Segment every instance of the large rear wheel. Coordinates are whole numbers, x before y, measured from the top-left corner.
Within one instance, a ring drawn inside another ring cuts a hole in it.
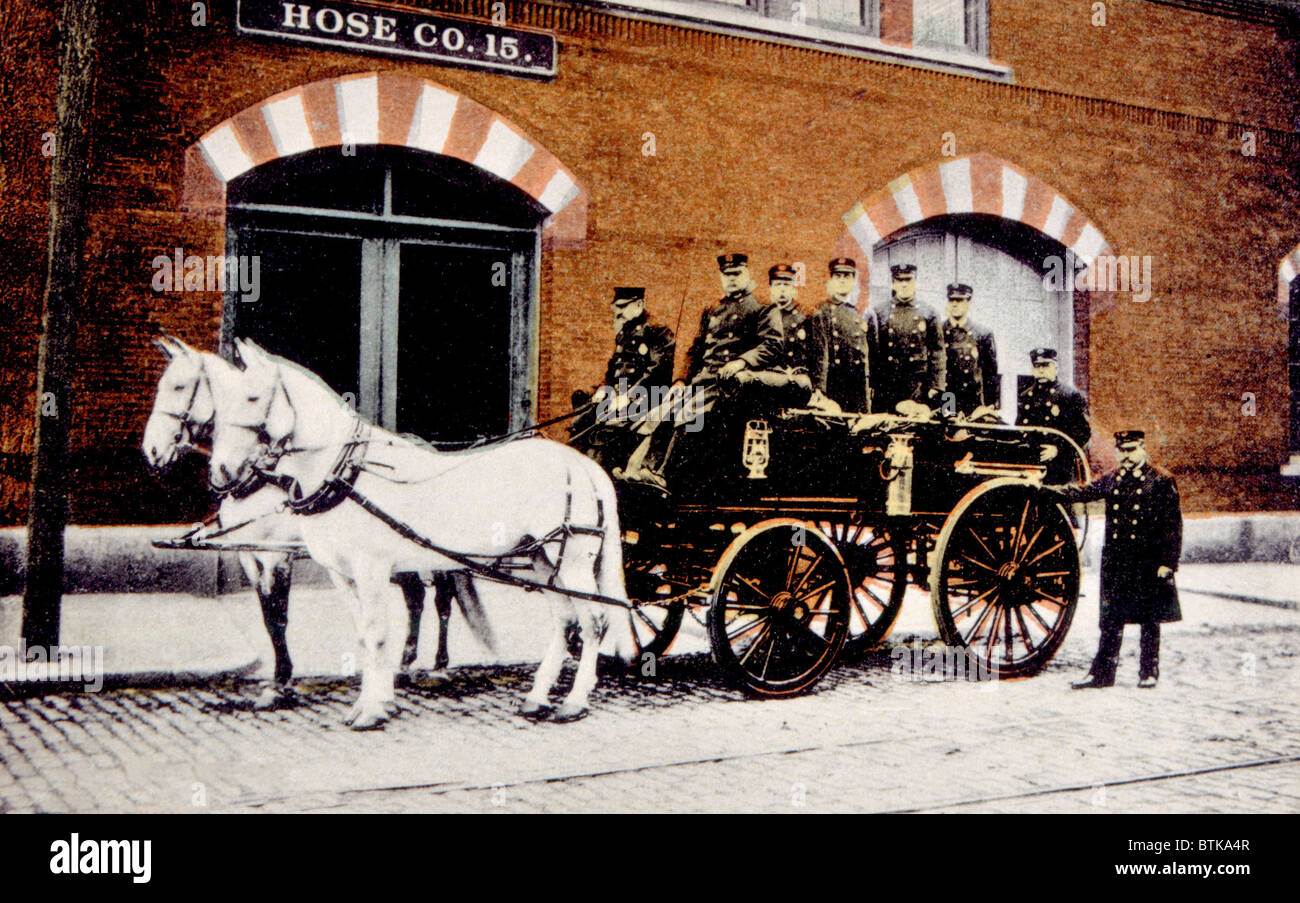
[[[708,624],[714,658],[730,679],[749,693],[765,697],[784,697],[804,692],[815,684],[833,664],[848,634],[850,615],[850,584],[844,563],[834,543],[810,523],[784,518],[761,522],[737,537],[726,550],[715,571]]]
[[[994,480],[972,489],[949,516],[938,539],[931,576],[932,607],[939,631],[946,644],[963,650],[977,668],[1001,677],[1016,677],[1036,673],[1053,657],[1068,631],[1077,603],[1080,575],[1079,555],[1066,511],[1052,495],[1020,481]]]

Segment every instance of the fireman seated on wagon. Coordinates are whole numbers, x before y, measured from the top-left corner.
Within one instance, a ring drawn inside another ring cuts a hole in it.
[[[756,373],[780,365],[783,353],[782,319],[779,309],[761,304],[754,295],[746,254],[721,254],[717,259],[724,296],[716,305],[702,314],[698,334],[688,353],[688,371],[683,393],[689,397],[692,414],[704,417],[703,430],[690,431],[681,417],[648,416],[641,427],[645,437],[622,472],[615,470],[615,477],[648,482],[661,486],[708,481],[718,448],[736,431],[732,428],[750,413],[756,393],[748,389],[753,380],[737,380],[742,372]],[[664,428],[665,419],[677,428]]]
[[[643,438],[638,429],[651,408],[661,404],[665,393],[672,383],[675,343],[674,333],[668,327],[650,322],[645,308],[645,289],[641,287],[619,287],[614,289],[611,305],[615,335],[615,350],[608,363],[603,384],[592,392],[575,391],[572,401],[575,411],[582,411],[570,427],[570,444],[608,469],[624,464]]]

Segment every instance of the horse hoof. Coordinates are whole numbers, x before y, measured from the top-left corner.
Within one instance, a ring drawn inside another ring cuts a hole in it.
[[[525,700],[521,705],[519,709],[519,714],[523,717],[531,721],[539,721],[548,717],[552,711],[552,706],[541,704]]]
[[[253,710],[258,711],[269,711],[277,709],[289,701],[291,693],[287,686],[265,686],[253,703]]]
[[[430,671],[411,672],[407,677],[410,686],[416,688],[425,690],[442,688],[451,682],[451,677],[445,669],[437,669]]]
[[[583,719],[589,714],[589,709],[585,706],[579,707],[571,706],[564,704],[557,709],[552,719],[555,723],[569,723]]]
[[[377,729],[390,719],[384,704],[376,706],[368,705],[359,705],[356,716],[347,722],[352,730],[360,731]]]

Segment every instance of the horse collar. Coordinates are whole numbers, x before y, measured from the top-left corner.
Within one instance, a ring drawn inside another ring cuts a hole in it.
[[[307,515],[322,513],[336,507],[350,494],[364,461],[364,453],[369,441],[367,424],[357,417],[351,437],[342,446],[333,466],[318,488],[308,495],[303,496],[301,483],[294,478],[286,475],[276,475],[273,480],[284,489],[288,496],[288,506],[294,513]]]

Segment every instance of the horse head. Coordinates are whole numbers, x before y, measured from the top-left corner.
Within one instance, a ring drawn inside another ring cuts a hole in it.
[[[218,359],[195,350],[175,337],[165,335],[152,341],[168,361],[158,384],[154,405],[144,431],[142,451],[150,468],[163,470],[171,466],[196,437],[210,426],[214,415],[213,400],[205,362],[206,358]]]

